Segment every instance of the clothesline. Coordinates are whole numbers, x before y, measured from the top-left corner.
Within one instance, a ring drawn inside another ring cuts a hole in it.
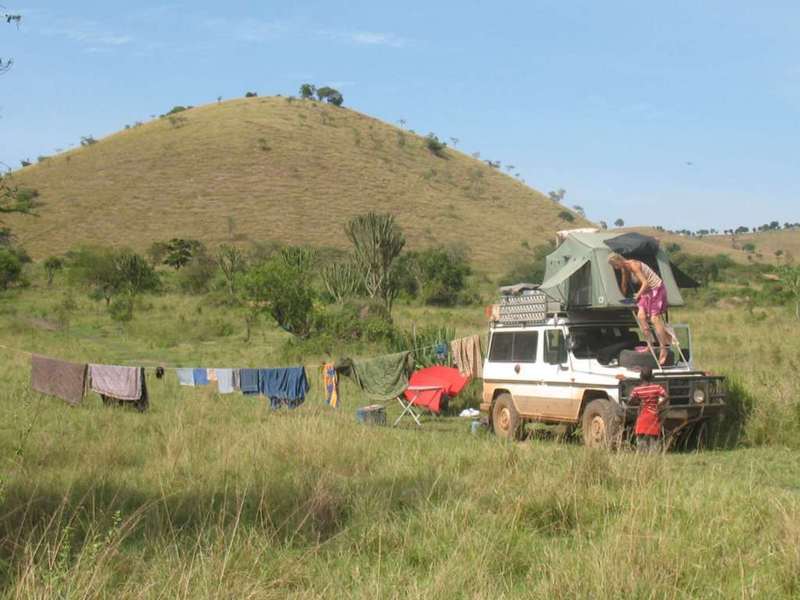
[[[443,344],[447,344],[455,340],[481,334],[475,333],[443,341],[424,346],[415,347],[409,350],[402,350],[397,352],[408,352],[417,353],[424,350],[435,348]],[[176,371],[180,369],[191,368],[191,367],[164,364],[152,365],[146,365],[136,364],[135,366],[146,369],[150,369],[154,370],[160,368],[164,370]],[[22,349],[0,344],[0,348],[16,353],[28,356],[32,356],[37,353]],[[321,366],[324,362],[317,362],[308,364],[298,365],[306,368],[315,368]],[[124,360],[120,362],[129,363],[138,361]],[[378,355],[383,356],[395,354],[395,352]]]

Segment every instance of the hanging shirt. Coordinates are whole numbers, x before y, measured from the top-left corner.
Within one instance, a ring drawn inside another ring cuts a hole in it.
[[[336,408],[338,404],[338,377],[334,363],[325,363],[322,368],[323,378],[323,387],[325,394],[325,400],[328,405],[334,408]]]
[[[182,386],[194,386],[194,369],[190,368],[177,368],[176,372],[179,383]]]
[[[193,373],[194,385],[208,385],[209,382],[207,374],[207,370],[204,368],[194,368]]]

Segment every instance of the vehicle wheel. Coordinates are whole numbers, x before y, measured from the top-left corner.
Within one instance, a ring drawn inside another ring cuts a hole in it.
[[[584,411],[582,419],[582,432],[585,446],[592,448],[615,448],[619,446],[622,432],[622,425],[621,420],[617,415],[611,402],[603,398],[591,401]]]
[[[679,446],[681,450],[691,452],[697,452],[705,450],[709,448],[713,445],[713,426],[709,419],[703,419],[691,425],[683,435]]]
[[[504,393],[497,397],[494,403],[492,411],[492,425],[495,435],[502,438],[514,440],[520,440],[522,433],[522,422],[518,413],[513,404],[510,394]]]

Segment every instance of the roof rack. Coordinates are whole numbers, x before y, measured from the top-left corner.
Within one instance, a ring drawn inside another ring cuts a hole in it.
[[[544,292],[534,289],[525,289],[520,295],[505,295],[501,296],[495,321],[498,325],[508,325],[526,323],[544,323],[548,317],[548,304],[552,302]]]

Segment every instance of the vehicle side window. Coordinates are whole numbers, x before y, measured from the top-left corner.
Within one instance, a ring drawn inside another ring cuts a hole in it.
[[[513,362],[526,363],[535,363],[537,359],[538,343],[538,332],[519,332],[514,334],[514,340],[512,356],[513,356]]]
[[[544,361],[550,364],[561,364],[567,361],[567,350],[563,332],[559,329],[553,329],[545,331]]]
[[[491,346],[489,354],[489,360],[492,362],[511,362],[512,358],[513,340],[514,333],[509,332],[499,332],[492,335]]]

